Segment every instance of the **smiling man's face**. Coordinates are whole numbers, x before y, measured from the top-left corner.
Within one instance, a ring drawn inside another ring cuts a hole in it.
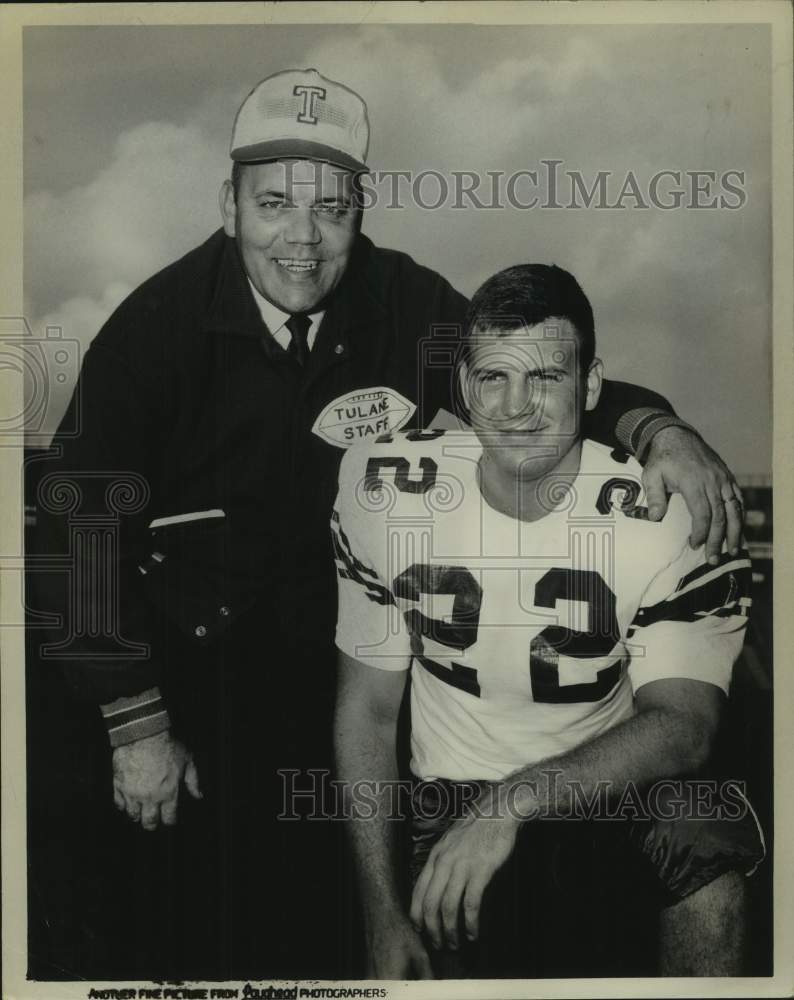
[[[506,331],[485,329],[472,338],[469,362],[461,372],[462,386],[471,424],[482,442],[484,456],[503,477],[524,481],[537,480],[551,473],[567,471],[568,464],[577,464],[583,411],[595,407],[600,389],[600,362],[595,361],[586,375],[582,373],[578,358],[578,337],[569,319],[551,318],[533,327]]]
[[[353,199],[353,176],[350,172],[326,163],[300,160],[282,160],[266,163],[248,164],[243,168],[236,199],[230,182],[226,181],[221,192],[221,206],[226,234],[236,238],[246,272],[257,291],[277,307],[288,313],[307,313],[323,308],[324,301],[340,282],[347,267],[358,229],[358,212]]]

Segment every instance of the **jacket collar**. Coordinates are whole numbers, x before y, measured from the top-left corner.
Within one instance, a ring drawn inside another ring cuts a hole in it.
[[[383,344],[383,338],[376,335],[376,331],[387,322],[389,314],[386,291],[375,267],[375,247],[365,235],[359,234],[346,272],[328,305],[324,324],[327,333],[332,331],[337,343],[343,346],[345,356],[372,353],[378,344]]]
[[[262,338],[268,332],[252,294],[234,239],[222,234],[223,241],[215,285],[211,301],[201,328],[210,332],[233,335],[241,335]]]

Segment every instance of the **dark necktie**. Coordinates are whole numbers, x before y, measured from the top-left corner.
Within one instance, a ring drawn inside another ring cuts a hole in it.
[[[302,313],[292,314],[285,324],[291,335],[291,341],[288,348],[288,353],[296,359],[301,366],[305,365],[309,355],[308,338],[308,332],[312,322],[307,315]]]

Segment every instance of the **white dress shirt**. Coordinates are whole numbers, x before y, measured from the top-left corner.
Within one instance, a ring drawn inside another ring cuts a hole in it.
[[[288,349],[292,338],[286,323],[290,318],[291,314],[281,310],[261,295],[251,282],[249,277],[248,281],[261,315],[266,327],[277,342],[284,350]],[[307,339],[309,351],[313,348],[321,321],[325,310],[307,314],[310,321]]]

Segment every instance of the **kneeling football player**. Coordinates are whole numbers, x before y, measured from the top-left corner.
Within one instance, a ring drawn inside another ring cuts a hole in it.
[[[459,361],[460,387],[473,432],[412,432],[351,449],[343,460],[332,528],[339,575],[339,681],[335,733],[339,774],[345,784],[365,925],[369,977],[391,980],[435,975],[499,977],[618,974],[722,975],[742,973],[744,877],[764,856],[761,835],[749,804],[734,797],[732,809],[694,809],[685,789],[707,769],[747,620],[750,562],[744,550],[712,567],[689,543],[691,518],[676,495],[661,523],[647,520],[638,463],[580,436],[582,413],[596,406],[602,379],[590,303],[573,276],[555,266],[521,265],[489,278],[472,300]],[[392,804],[398,769],[398,714],[410,676],[412,856],[404,860]],[[646,956],[628,944],[642,925],[655,950]],[[356,810],[358,789],[370,789],[369,810]]]

